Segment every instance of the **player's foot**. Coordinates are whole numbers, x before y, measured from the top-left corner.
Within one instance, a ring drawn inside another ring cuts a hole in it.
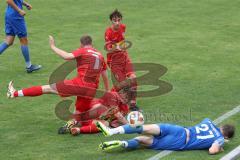
[[[74,127],[70,129],[70,133],[74,136],[76,136],[80,134],[80,128],[78,127]]]
[[[78,121],[73,120],[69,120],[66,124],[58,129],[58,134],[64,134],[69,133],[71,128],[78,123],[76,122]]]
[[[99,145],[99,148],[104,151],[113,150],[111,149],[123,147],[123,142],[118,140],[113,140],[115,141],[104,142]]]
[[[7,97],[10,98],[14,98],[14,92],[16,91],[13,86],[13,81],[10,81],[8,85]]]
[[[27,73],[31,73],[40,69],[41,69],[42,66],[40,65],[36,65],[32,64],[30,67],[26,68]]]
[[[106,126],[102,123],[99,121],[97,121],[96,124],[97,128],[105,135],[103,136],[109,137],[107,136],[111,136],[114,134],[111,133],[111,129],[110,128]]]

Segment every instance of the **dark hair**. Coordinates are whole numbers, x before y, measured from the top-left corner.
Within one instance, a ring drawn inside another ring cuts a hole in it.
[[[117,10],[119,9],[115,9],[110,15],[109,17],[111,21],[113,18],[121,18],[122,20],[122,14]]]
[[[221,126],[223,136],[228,138],[232,138],[234,135],[235,131],[235,127],[234,126],[229,124],[224,124],[226,125]]]
[[[83,46],[88,45],[92,45],[92,40],[91,36],[87,35],[83,35],[80,39],[80,41]]]

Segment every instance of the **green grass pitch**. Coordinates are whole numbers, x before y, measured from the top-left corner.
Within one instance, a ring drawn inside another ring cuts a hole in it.
[[[158,153],[157,151],[142,149],[131,151],[115,151],[107,154],[97,150],[98,144],[105,140],[130,138],[136,135],[120,136],[105,139],[101,134],[93,135],[82,135],[75,137],[68,135],[57,135],[57,130],[64,122],[55,117],[54,107],[61,100],[58,96],[46,95],[35,98],[22,98],[11,100],[6,99],[6,85],[11,80],[15,80],[15,88],[28,87],[34,85],[47,84],[50,74],[65,61],[53,54],[48,45],[48,35],[53,35],[56,39],[57,46],[69,51],[76,49],[79,45],[79,37],[86,32],[93,36],[95,46],[106,55],[103,49],[105,27],[109,25],[108,15],[115,7],[122,11],[127,29],[126,37],[133,42],[133,47],[128,51],[133,62],[139,63],[144,62],[158,63],[168,68],[168,72],[159,78],[173,84],[173,90],[167,94],[160,96],[148,98],[139,98],[138,103],[147,114],[166,114],[162,117],[156,116],[149,116],[146,123],[163,122],[170,122],[185,125],[193,125],[206,117],[215,119],[240,104],[239,94],[240,64],[240,23],[239,0],[232,1],[226,0],[138,0],[103,0],[91,0],[87,1],[81,0],[54,0],[50,1],[42,0],[29,1],[33,7],[33,11],[28,11],[25,18],[27,22],[32,62],[44,65],[42,70],[32,74],[25,73],[23,57],[20,52],[20,46],[17,38],[15,44],[0,56],[0,159],[39,160],[70,160],[74,159],[85,160],[144,160]],[[192,159],[218,159],[240,144],[240,140],[238,132],[234,139],[225,146],[225,152],[215,156],[210,156],[207,151],[193,151],[175,152],[163,159],[179,160]],[[5,0],[1,0],[0,11],[0,39],[4,39],[4,20]],[[225,121],[236,125],[239,131],[240,115],[238,114]],[[174,115],[182,118],[175,120]]]

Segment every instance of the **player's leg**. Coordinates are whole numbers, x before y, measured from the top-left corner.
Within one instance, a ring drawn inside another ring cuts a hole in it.
[[[41,67],[41,65],[35,65],[31,64],[30,55],[28,46],[27,29],[24,19],[18,19],[16,20],[12,20],[11,22],[11,26],[15,33],[18,37],[20,41],[22,54],[24,58],[26,65],[26,69],[27,73],[31,73],[32,72],[40,69]]]
[[[19,37],[20,41],[22,54],[24,58],[26,65],[26,69],[27,73],[30,73],[37,70],[41,69],[41,65],[37,65],[31,64],[29,49],[28,44],[28,40],[27,36],[23,37]]]
[[[13,44],[15,37],[14,35],[6,35],[5,41],[0,44],[0,55],[10,46]]]
[[[91,123],[89,119],[88,119],[89,115],[89,114],[83,116],[82,114],[87,113],[88,111],[91,107],[91,99],[86,98],[78,96],[75,103],[75,109],[73,117],[65,124],[58,129],[58,134],[65,134],[70,132],[72,127],[74,127],[79,124],[82,126],[86,126],[90,124]],[[63,88],[63,86],[58,84],[57,87],[59,89],[60,93],[63,93],[64,90],[67,89],[65,85]],[[66,83],[70,85],[73,81],[69,80],[65,80]],[[81,118],[87,118],[88,120],[85,121]],[[80,115],[81,115],[81,117],[77,116]]]
[[[116,140],[107,142],[103,142],[103,143],[99,145],[99,148],[105,151],[114,149],[115,148],[122,148],[131,149],[135,149],[142,145],[143,146],[148,147],[152,145],[153,141],[153,137],[151,136],[140,136],[129,140],[123,141]]]
[[[116,128],[110,128],[106,126],[100,122],[96,122],[97,127],[102,131],[105,136],[111,136],[117,134],[132,134],[136,133],[140,134],[155,135],[159,135],[160,133],[160,129],[159,125],[155,124],[144,125],[136,127],[131,127],[131,126],[127,124],[122,126],[120,126]]]
[[[127,53],[126,56],[126,65],[125,70],[126,76],[130,81],[130,93],[131,97],[130,102],[130,110],[134,111],[139,110],[139,109],[136,104],[137,92],[137,78],[135,74],[133,65]]]
[[[89,110],[85,112],[78,112],[80,113],[75,112],[75,114],[71,117],[77,121],[82,122],[80,121],[85,121],[95,119],[101,118],[100,117],[103,113],[107,111],[107,107],[103,106],[101,103],[97,103],[95,104],[94,104],[92,108]]]
[[[91,109],[87,111],[83,112],[78,112],[76,111],[73,117],[73,119],[77,121],[77,122],[82,124],[82,127],[67,127],[70,128],[70,133],[73,135],[77,135],[81,133],[95,133],[99,132],[99,131],[96,126],[95,123],[92,122],[88,124],[86,123],[82,123],[80,122],[89,121],[94,119],[98,119],[102,113],[106,112],[107,108],[104,106],[100,104],[98,100],[93,100],[91,104],[93,104]],[[101,121],[106,125],[108,125],[109,124],[104,122],[106,121]]]
[[[5,32],[6,36],[5,41],[0,44],[0,54],[2,54],[7,48],[13,44],[15,37],[16,33],[15,35],[14,28],[12,27],[11,20],[9,18],[5,18]]]
[[[56,88],[56,84],[47,85],[39,86],[35,86],[27,88],[25,88],[20,90],[16,90],[13,85],[13,81],[10,81],[8,85],[8,89],[7,96],[8,98],[23,97],[29,96],[32,97],[39,96],[43,94],[58,94],[58,92]]]
[[[92,122],[87,125],[83,125],[80,127],[72,127],[70,132],[72,132],[70,133],[74,136],[81,134],[89,134],[98,133],[99,131],[99,129],[97,128],[95,123],[93,122]],[[101,121],[103,124],[108,125],[108,122],[106,121]]]
[[[137,82],[135,73],[132,73],[128,75],[128,80],[130,81],[130,85],[129,88],[130,88],[128,92],[130,100],[130,110],[133,111],[139,111],[140,109],[137,105],[136,101],[137,95]]]

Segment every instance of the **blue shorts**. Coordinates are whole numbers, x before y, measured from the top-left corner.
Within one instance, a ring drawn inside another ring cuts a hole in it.
[[[5,17],[5,32],[7,36],[16,36],[16,35],[20,38],[27,37],[27,30],[25,22],[25,20],[21,18],[17,19]]]
[[[187,135],[186,134],[185,128],[181,126],[168,124],[158,124],[160,128],[160,135],[156,136],[154,136],[153,143],[149,148],[151,149],[160,150],[181,150],[185,147],[186,139]]]

